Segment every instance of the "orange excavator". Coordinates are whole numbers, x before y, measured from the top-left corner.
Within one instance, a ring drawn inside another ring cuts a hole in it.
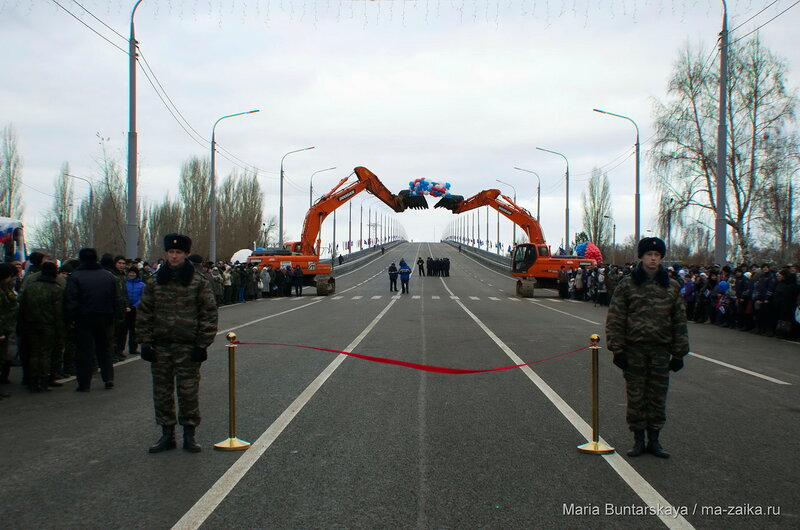
[[[596,260],[573,256],[553,256],[545,240],[540,224],[527,210],[519,206],[497,189],[487,189],[467,199],[455,195],[443,198],[436,204],[434,208],[446,208],[456,215],[483,206],[490,206],[522,228],[530,242],[517,244],[513,247],[511,274],[517,279],[516,292],[519,297],[534,297],[534,287],[538,284],[546,286],[557,286],[558,273],[562,265],[569,269],[575,269],[580,266],[593,267],[597,265]]]
[[[327,216],[361,192],[366,190],[380,199],[396,212],[403,212],[406,208],[419,209],[427,209],[428,205],[424,197],[412,195],[406,189],[396,195],[391,193],[373,172],[363,167],[357,167],[353,170],[357,180],[346,185],[352,174],[342,179],[331,191],[319,198],[306,214],[300,241],[285,242],[283,248],[256,250],[246,261],[251,265],[256,264],[260,269],[270,264],[274,269],[300,266],[304,275],[304,285],[315,286],[318,295],[329,295],[335,293],[335,279],[332,275],[332,265],[320,261],[320,233],[322,225]]]

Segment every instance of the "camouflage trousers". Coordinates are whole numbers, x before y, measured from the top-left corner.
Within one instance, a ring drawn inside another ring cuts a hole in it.
[[[51,365],[54,364],[54,358],[59,347],[56,335],[56,331],[49,326],[37,326],[36,330],[24,333],[29,345],[29,377],[38,378],[44,378],[51,376]]]
[[[180,344],[155,344],[153,348],[156,359],[151,365],[151,371],[153,382],[153,398],[157,425],[170,426],[178,424],[191,426],[198,426],[201,420],[199,406],[200,363],[192,361],[190,357],[193,347]],[[177,388],[177,393],[179,413],[176,420],[175,397]]]
[[[630,345],[626,350],[628,367],[624,372],[626,384],[627,404],[626,419],[631,431],[649,429],[660,430],[666,422],[666,402],[669,380],[669,370],[668,366],[671,355],[669,345],[642,344]]]

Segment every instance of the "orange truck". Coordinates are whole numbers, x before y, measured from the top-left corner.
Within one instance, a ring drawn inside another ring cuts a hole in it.
[[[356,167],[353,173],[342,179],[331,191],[319,198],[306,214],[300,240],[284,243],[283,248],[275,249],[256,250],[247,260],[248,264],[256,264],[260,268],[271,265],[275,268],[280,268],[300,266],[304,275],[304,285],[315,286],[318,295],[329,295],[335,293],[335,279],[332,275],[332,267],[330,263],[323,263],[320,259],[320,235],[322,224],[327,217],[358,194],[366,190],[380,199],[397,213],[402,212],[407,208],[424,209],[428,207],[424,197],[410,195],[407,189],[396,195],[391,193],[371,171],[363,167]],[[354,173],[357,179],[346,185]]]
[[[511,273],[517,279],[516,290],[518,297],[533,297],[535,286],[557,287],[558,272],[562,266],[573,270],[581,266],[594,268],[597,264],[596,260],[573,256],[553,256],[545,240],[540,224],[528,211],[514,203],[508,196],[502,195],[498,189],[488,189],[480,192],[467,200],[460,196],[443,197],[434,207],[449,209],[456,215],[485,205],[493,208],[520,227],[527,235],[529,242],[517,244],[513,247]]]

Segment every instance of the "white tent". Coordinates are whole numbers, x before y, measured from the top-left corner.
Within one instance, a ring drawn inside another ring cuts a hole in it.
[[[254,252],[250,249],[244,248],[246,249],[241,249],[235,252],[230,259],[230,263],[236,263],[237,261],[241,263],[245,263],[247,258]]]

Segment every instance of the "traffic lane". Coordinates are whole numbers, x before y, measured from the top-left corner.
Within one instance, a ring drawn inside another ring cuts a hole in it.
[[[615,481],[604,464],[596,460],[587,469],[577,451],[564,452],[549,443],[553,437],[570,446],[581,441],[572,428],[552,410],[552,405],[517,371],[503,372],[517,384],[507,384],[501,377],[442,376],[348,359],[270,449],[269,455],[251,471],[207,523],[211,527],[258,520],[275,527],[310,526],[409,526],[410,521],[429,521],[421,527],[477,525],[498,527],[561,519],[565,494],[580,491],[580,501],[628,503],[632,496],[622,487],[598,494],[596,488],[587,484],[584,491],[574,483],[596,472],[604,475],[603,482]],[[404,296],[359,347],[358,352],[397,358],[399,346],[403,360],[488,367],[509,361],[483,333],[448,306],[431,312],[430,305]],[[242,520],[236,506],[264,507]],[[618,519],[613,524],[632,526],[640,521]],[[536,436],[544,436],[538,449],[530,450],[528,440],[537,446]],[[439,327],[443,322],[457,333],[442,333]],[[564,468],[572,470],[573,478],[566,478]],[[544,510],[541,495],[551,501]],[[272,487],[259,486],[266,479]]]
[[[780,503],[785,513],[798,505],[796,488],[787,488],[799,470],[795,461],[786,464],[781,452],[771,452],[772,446],[795,446],[798,433],[792,418],[798,395],[797,386],[778,385],[689,357],[686,370],[672,375],[668,410],[669,418],[663,443],[675,456],[666,462],[648,456],[630,461],[651,484],[677,506],[706,507],[747,504],[765,506]],[[602,352],[600,373],[602,436],[624,454],[631,444],[631,437],[624,422],[625,406],[624,382],[620,372],[611,364],[609,352]],[[591,397],[588,374],[590,370],[587,354],[577,354],[537,366],[537,371],[589,422]],[[472,302],[478,315],[485,320],[512,337],[518,334],[513,316],[503,313],[497,316],[490,303]],[[547,310],[539,323],[547,329],[560,329],[570,320],[585,330],[580,335],[588,336],[594,329],[594,325]],[[779,433],[763,444],[763,451],[743,453],[739,448],[742,439],[759,442],[765,438],[763,432]],[[751,482],[757,485],[755,491],[741,488],[734,477],[743,472],[752,474]],[[719,517],[689,517],[700,524],[719,524]],[[743,517],[732,522],[743,527],[766,521]],[[733,435],[731,422],[744,423]],[[713,471],[709,471],[708,462],[714,462]],[[784,518],[775,524],[785,524]]]

